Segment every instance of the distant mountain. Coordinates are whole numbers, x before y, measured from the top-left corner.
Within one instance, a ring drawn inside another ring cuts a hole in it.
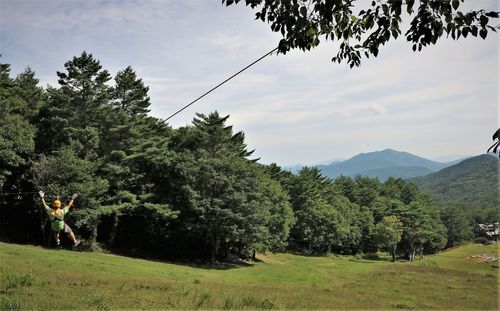
[[[405,152],[398,151],[390,149],[367,153],[362,153],[342,162],[329,165],[317,165],[324,175],[331,178],[335,178],[341,175],[353,177],[357,175],[363,175],[373,177],[378,177],[382,180],[386,180],[389,176],[405,178],[424,175],[438,170],[448,166],[448,164],[433,161]]]
[[[292,164],[294,165],[289,165],[281,167],[285,170],[288,171],[289,171],[294,174],[297,174],[300,169],[306,165],[298,164]]]
[[[328,160],[319,162],[316,164],[309,164],[311,165],[303,164],[298,164],[286,165],[282,167],[285,170],[289,171],[294,174],[298,174],[301,168],[306,166],[311,167],[321,165],[326,165],[324,164],[330,165],[342,162],[344,160],[340,160],[337,159],[333,160]],[[416,175],[414,176],[418,176],[420,175]]]
[[[495,207],[499,206],[499,179],[498,174],[500,166],[500,162],[498,158],[485,154],[467,159],[461,162],[425,176],[408,179],[417,185],[422,190],[430,193],[437,202],[444,203],[455,203],[461,205],[468,205],[472,207]]]
[[[330,165],[342,162],[346,160],[345,158],[343,159],[336,159],[321,161],[317,163],[313,164],[313,166],[322,165]]]

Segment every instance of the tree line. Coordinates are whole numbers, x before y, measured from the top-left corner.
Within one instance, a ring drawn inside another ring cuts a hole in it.
[[[12,78],[9,64],[0,64],[0,235],[4,239],[47,245],[49,224],[38,205],[37,190],[44,190],[49,198],[60,196],[64,200],[74,193],[79,193],[75,206],[66,219],[91,249],[103,248],[167,258],[191,258],[209,261],[224,260],[231,256],[250,257],[256,252],[293,251],[310,255],[354,254],[386,250],[411,260],[420,255],[436,252],[470,237],[470,229],[459,213],[446,213],[412,183],[392,178],[382,183],[377,179],[364,177],[331,179],[323,177],[317,168],[303,168],[296,176],[274,164],[260,165],[246,145],[244,132],[235,132],[226,117],[218,113],[196,114],[191,124],[175,129],[161,119],[148,115],[150,103],[149,89],[130,66],[112,76],[91,53],[84,52],[64,64],[64,71],[57,73],[59,86],[42,88],[33,70],[29,68]]]

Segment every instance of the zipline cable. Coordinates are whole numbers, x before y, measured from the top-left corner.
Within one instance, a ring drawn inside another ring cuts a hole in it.
[[[275,48],[265,54],[245,67],[234,74],[214,87],[209,90],[194,100],[177,111],[162,121],[165,122],[170,119],[181,112],[201,99],[215,90],[235,77],[268,56],[275,52],[279,48],[275,46]],[[7,195],[16,195],[35,194],[39,192],[13,192],[9,193],[0,193],[0,196]]]
[[[0,193],[0,196],[5,195],[19,195],[32,194],[36,194],[40,192],[12,192],[8,193],[10,192],[6,192],[4,193]]]
[[[168,121],[170,119],[187,108],[213,91],[232,79],[244,71],[260,61],[269,55],[270,55],[275,52],[278,48],[279,47],[276,47],[259,58],[236,73],[231,76],[208,91],[174,113],[162,121],[164,122]]]
[[[37,191],[35,192],[6,192],[0,193],[0,196],[15,195],[22,196],[34,194],[39,194],[39,192]],[[60,195],[56,195],[53,197],[57,198],[59,197],[60,199]],[[51,196],[46,194],[48,193],[45,193],[47,197],[49,197]]]

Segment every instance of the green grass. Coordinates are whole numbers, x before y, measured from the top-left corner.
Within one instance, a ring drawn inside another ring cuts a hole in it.
[[[468,260],[467,256],[473,254],[498,254],[498,247],[494,245],[486,246],[468,245],[411,263],[368,260],[351,257],[331,257],[327,258],[307,257],[288,254],[270,254],[259,256],[263,262],[244,267],[222,270],[193,267],[185,265],[157,262],[98,253],[82,253],[60,250],[50,250],[32,246],[0,243],[0,264],[1,270],[0,309],[92,309],[97,310],[120,309],[470,309],[498,309],[498,269],[492,269],[491,265]]]

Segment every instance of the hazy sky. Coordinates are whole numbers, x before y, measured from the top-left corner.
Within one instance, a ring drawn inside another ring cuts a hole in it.
[[[306,53],[295,51],[288,54],[269,57],[171,120],[172,126],[177,127],[190,122],[196,112],[208,113],[215,110],[229,115],[234,128],[245,132],[248,144],[265,163],[276,162],[282,165],[296,163],[312,164],[324,160],[351,157],[357,153],[392,148],[431,158],[453,154],[481,154],[491,143],[491,136],[498,125],[498,34],[490,33],[486,40],[470,37],[460,41],[445,40],[418,53],[412,53],[410,43],[400,40],[384,47],[377,58],[363,61],[361,68],[350,69],[346,64],[334,64],[329,61],[336,54],[334,45],[324,42],[316,50]],[[29,65],[35,70],[43,86],[57,86],[56,71],[64,69],[64,63],[85,50],[93,54],[112,75],[130,64],[150,88],[152,115],[164,118],[276,46],[281,36],[271,32],[267,24],[254,20],[254,12],[242,4],[225,8],[220,0],[136,1],[0,1],[0,44],[1,62],[12,64],[12,74],[16,75]],[[467,4],[498,11],[497,1],[474,0]]]

